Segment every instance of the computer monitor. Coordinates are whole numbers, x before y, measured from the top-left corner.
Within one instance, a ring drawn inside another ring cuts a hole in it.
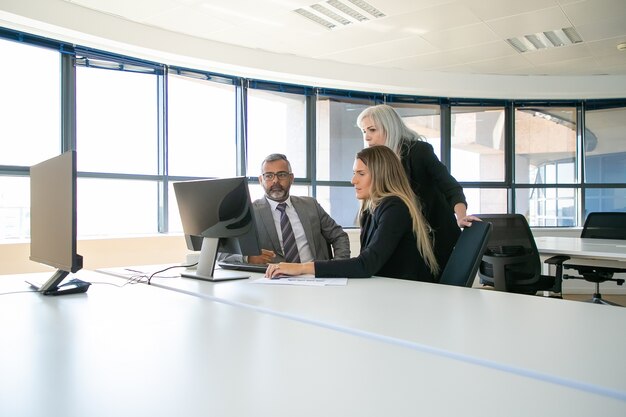
[[[56,295],[86,292],[90,284],[75,279],[68,283],[61,285],[61,283],[69,273],[74,273],[80,270],[83,264],[83,257],[77,253],[77,196],[76,151],[68,151],[60,155],[30,167],[30,238],[30,260],[57,268],[56,272],[44,283],[27,282],[44,295]]]
[[[177,182],[173,184],[183,228],[188,248],[192,250],[201,250],[196,271],[185,271],[180,275],[184,277],[215,281],[222,280],[248,278],[250,274],[243,271],[215,270],[218,252],[238,253],[250,256],[262,254],[247,184],[245,177],[236,177],[232,178],[208,179]]]

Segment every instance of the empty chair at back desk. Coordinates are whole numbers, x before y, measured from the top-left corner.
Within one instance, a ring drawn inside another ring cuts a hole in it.
[[[537,248],[531,230],[525,217],[520,214],[480,214],[476,216],[487,222],[491,222],[493,228],[479,268],[479,277],[484,285],[491,286],[500,291],[528,294],[535,294],[539,291],[549,291],[561,294],[562,270],[562,263],[569,258],[565,256],[552,257],[545,262],[556,265],[556,276],[545,275],[541,273],[542,266]]]
[[[588,214],[583,227],[581,238],[602,239],[626,240],[626,213],[620,212],[593,212]],[[617,305],[617,304],[604,300],[600,293],[600,283],[607,281],[613,281],[620,285],[624,284],[624,279],[618,278],[614,278],[614,273],[626,273],[626,268],[607,267],[587,265],[578,265],[569,263],[565,265],[565,269],[572,269],[577,271],[580,276],[576,276],[564,275],[564,278],[573,278],[582,279],[595,284],[595,291],[592,298],[588,302],[599,304]]]

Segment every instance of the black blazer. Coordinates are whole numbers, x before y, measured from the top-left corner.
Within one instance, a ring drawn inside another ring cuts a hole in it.
[[[423,212],[433,231],[435,256],[442,272],[461,232],[454,213],[454,206],[459,203],[467,204],[461,185],[449,173],[446,166],[442,164],[435,154],[433,148],[429,143],[422,141],[406,141],[401,148],[401,159],[413,190],[420,200],[423,207]]]
[[[373,213],[365,212],[361,219],[361,251],[358,257],[354,258],[328,261],[315,261],[315,271],[317,277],[338,277],[359,278],[370,277],[374,275],[420,281],[433,282],[434,278],[417,250],[416,239],[412,230],[412,220],[407,206],[397,197],[387,197],[380,203]]]

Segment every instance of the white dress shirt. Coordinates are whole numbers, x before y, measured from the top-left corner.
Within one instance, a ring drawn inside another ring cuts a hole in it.
[[[287,205],[285,211],[289,219],[295,236],[296,244],[298,248],[299,256],[302,263],[313,261],[314,259],[307,239],[301,222],[293,206],[289,197],[284,201]],[[276,208],[279,203],[266,197],[266,199],[270,205],[277,233],[282,248],[283,246],[283,241],[280,220],[280,211],[276,209]]]

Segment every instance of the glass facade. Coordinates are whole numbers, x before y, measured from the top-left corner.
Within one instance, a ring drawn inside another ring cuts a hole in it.
[[[78,232],[81,237],[181,232],[180,222],[171,182],[195,178],[247,176],[253,200],[264,195],[257,179],[262,159],[270,153],[286,153],[296,178],[292,194],[313,196],[344,227],[354,226],[359,205],[350,182],[355,154],[363,147],[362,135],[356,123],[357,115],[369,105],[390,103],[409,125],[433,145],[436,153],[465,190],[471,213],[523,212],[532,226],[579,226],[589,211],[626,211],[626,100],[551,102],[496,101],[401,96],[276,84],[139,61],[100,51],[96,56],[72,51],[74,46],[48,41],[47,48],[0,38],[0,54],[11,58],[12,65],[0,66],[0,89],[3,93],[0,116],[0,240],[29,238],[28,167],[74,146],[78,152]],[[70,54],[74,65],[68,68],[60,63]],[[75,130],[75,143],[68,140],[68,127]]]

